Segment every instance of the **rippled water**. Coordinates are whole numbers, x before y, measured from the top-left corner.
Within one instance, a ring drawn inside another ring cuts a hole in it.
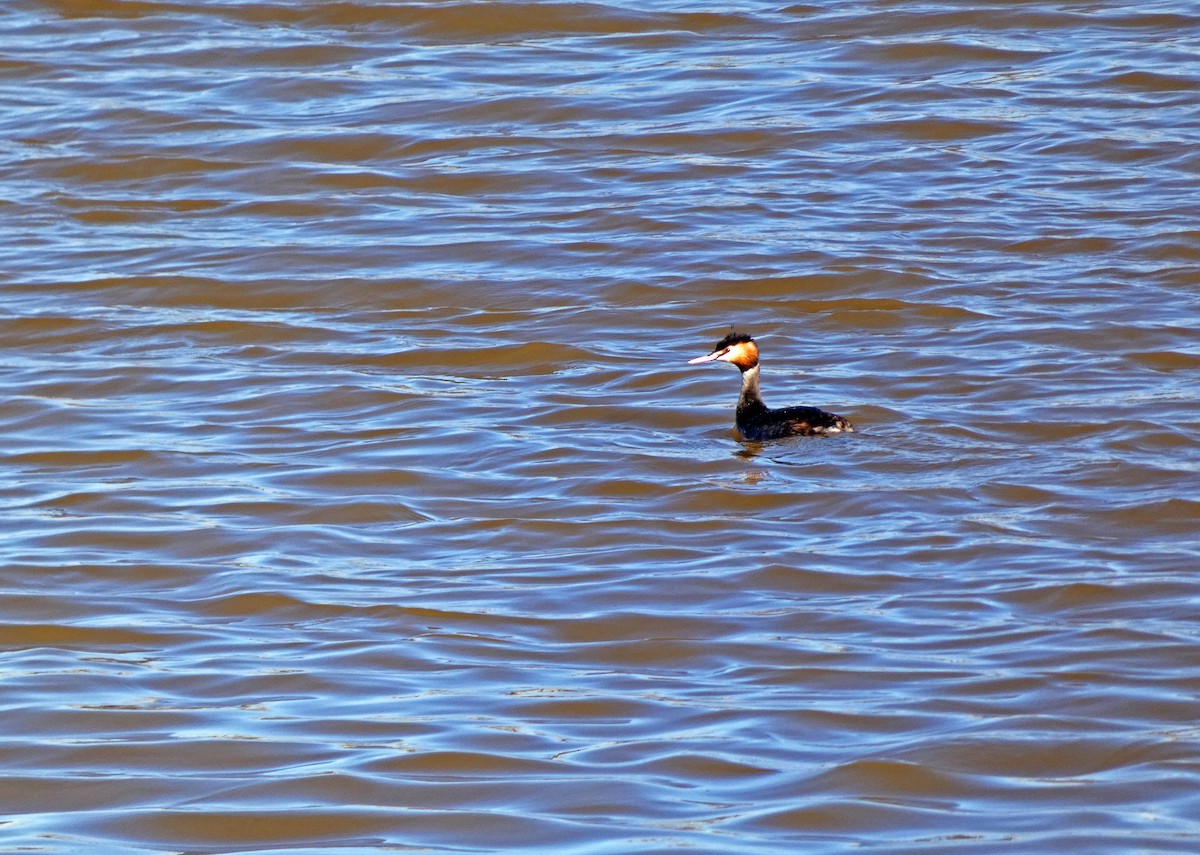
[[[1200,850],[1200,477],[1200,14],[1192,3],[827,4],[206,2],[189,0],[18,0],[0,12],[0,339],[5,365],[0,702],[0,852],[838,852],[1194,852]],[[731,430],[738,375],[728,366],[686,366],[733,325],[762,337],[767,402],[815,404],[852,417],[860,431],[832,438],[743,445]]]

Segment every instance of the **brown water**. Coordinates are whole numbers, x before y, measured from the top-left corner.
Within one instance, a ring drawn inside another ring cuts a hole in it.
[[[1200,10],[1192,3],[562,3],[203,2],[189,0],[17,0],[0,10],[0,340],[5,366],[0,699],[0,852],[842,852],[1200,852]],[[858,433],[744,446],[730,431],[738,374],[728,366],[687,366],[733,324],[762,338],[767,402],[817,404],[854,419]]]

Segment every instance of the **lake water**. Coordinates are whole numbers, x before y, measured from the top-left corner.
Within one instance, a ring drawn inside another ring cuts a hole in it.
[[[1193,3],[707,3],[16,0],[0,10],[0,343],[5,378],[0,543],[0,851],[117,853],[384,852],[1009,853],[1200,852],[1200,9]],[[767,403],[818,405],[853,419],[857,433],[747,445],[731,430],[738,373],[726,364],[688,366],[733,326],[760,337]]]

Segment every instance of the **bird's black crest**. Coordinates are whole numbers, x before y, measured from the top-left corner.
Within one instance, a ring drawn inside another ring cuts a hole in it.
[[[712,351],[722,350],[739,343],[752,342],[753,338],[749,334],[739,333],[732,331],[716,344]]]

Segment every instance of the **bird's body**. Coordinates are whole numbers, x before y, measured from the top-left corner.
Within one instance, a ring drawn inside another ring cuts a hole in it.
[[[753,338],[743,334],[731,333],[718,343],[709,355],[690,360],[689,364],[717,361],[730,362],[740,369],[742,385],[735,416],[735,425],[746,440],[760,441],[795,436],[824,435],[854,430],[853,425],[844,417],[809,406],[796,406],[777,409],[769,409],[762,400],[759,383],[760,368],[758,348]]]

